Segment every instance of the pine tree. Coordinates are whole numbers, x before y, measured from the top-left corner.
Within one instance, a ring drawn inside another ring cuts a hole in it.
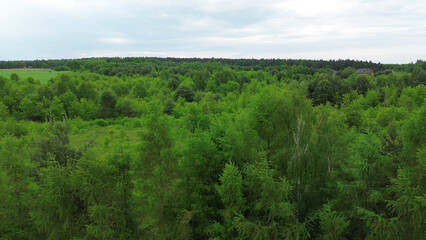
[[[28,148],[25,140],[10,136],[5,136],[0,143],[0,230],[0,239],[34,239],[38,236],[32,231],[33,226],[30,218],[28,214],[32,196],[32,192],[36,185],[29,176],[33,167],[29,161]]]
[[[350,157],[343,167],[343,172],[345,176],[344,180],[339,182],[338,186],[343,202],[346,209],[346,213],[352,219],[353,223],[361,220],[374,222],[378,219],[387,219],[389,213],[385,210],[386,187],[389,182],[389,177],[392,167],[391,163],[387,155],[383,153],[380,140],[377,136],[372,133],[366,134],[359,134],[353,143],[349,146]],[[381,227],[373,228],[367,224],[364,227],[353,224],[351,228],[362,227],[367,237],[376,235],[376,229]],[[363,234],[361,230],[353,230],[355,235]],[[377,224],[385,223],[383,220]]]
[[[32,158],[39,166],[36,173],[36,177],[39,187],[36,192],[36,198],[31,207],[30,214],[38,231],[45,236],[46,239],[59,239],[83,236],[84,232],[81,226],[87,223],[87,218],[84,214],[87,210],[87,206],[79,196],[72,180],[72,175],[74,174],[77,160],[81,157],[81,153],[72,149],[69,145],[69,125],[65,122],[56,122],[48,125],[45,135],[37,142],[32,154]]]
[[[185,193],[183,196],[185,204],[185,208],[189,211],[194,212],[193,227],[194,238],[205,238],[204,230],[210,223],[211,219],[215,219],[220,217],[218,211],[221,207],[219,196],[215,190],[215,185],[219,183],[220,174],[225,164],[223,159],[219,153],[215,144],[208,133],[200,131],[196,131],[193,136],[188,138],[182,151],[182,157],[179,161],[179,169],[181,169],[181,174],[180,187]]]
[[[227,239],[234,238],[237,236],[233,222],[235,217],[241,216],[246,209],[247,208],[243,194],[244,189],[242,176],[240,172],[236,166],[231,163],[226,165],[220,178],[220,185],[216,185],[216,189],[218,193],[225,208],[221,213],[223,217],[223,223],[225,227],[225,233],[221,236]]]
[[[320,239],[329,240],[327,239],[333,240],[344,239],[344,234],[346,229],[349,225],[349,221],[343,216],[332,210],[330,204],[325,204],[321,210],[317,214],[321,231],[321,235]]]
[[[154,238],[161,239],[168,238],[172,232],[172,228],[171,223],[176,220],[176,212],[171,211],[171,205],[174,198],[175,177],[176,171],[177,160],[174,148],[174,140],[171,132],[172,128],[169,116],[163,114],[162,108],[159,102],[154,102],[149,105],[150,114],[146,119],[144,126],[146,127],[143,131],[141,137],[141,143],[139,147],[140,155],[140,160],[136,164],[138,171],[138,178],[140,179],[137,184],[136,190],[141,208],[137,210],[144,217],[138,220],[140,224],[139,228],[142,229],[144,235]]]

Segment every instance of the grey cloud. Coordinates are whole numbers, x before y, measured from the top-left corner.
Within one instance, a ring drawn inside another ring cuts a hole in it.
[[[317,59],[348,58],[399,63],[425,59],[426,55],[424,44],[426,37],[426,2],[418,0],[408,2],[400,0],[357,0],[353,1],[335,0],[314,1],[306,0],[266,0],[262,1],[248,0],[227,1],[223,0],[207,0],[203,1],[189,0],[166,1],[110,0],[64,0],[60,1],[38,0],[6,0],[0,11],[0,59],[11,59],[67,58],[97,56],[167,56],[204,57],[311,58]]]

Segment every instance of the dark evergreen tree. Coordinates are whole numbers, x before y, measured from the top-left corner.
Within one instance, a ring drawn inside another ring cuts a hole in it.
[[[101,95],[101,101],[100,105],[99,114],[102,118],[109,118],[114,116],[115,114],[115,109],[117,101],[116,96],[115,94],[108,90],[104,91],[103,91]]]

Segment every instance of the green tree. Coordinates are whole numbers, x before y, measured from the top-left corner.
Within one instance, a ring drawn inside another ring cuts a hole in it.
[[[277,178],[277,173],[269,167],[269,165],[265,158],[263,158],[253,163],[246,165],[244,172],[245,178],[244,185],[247,190],[246,200],[248,210],[242,215],[237,216],[233,220],[233,224],[237,231],[240,238],[247,239],[300,239],[307,238],[308,232],[305,223],[296,223],[296,208],[294,204],[290,202],[290,198],[293,188],[289,182],[284,178]]]
[[[332,210],[330,204],[325,204],[322,209],[318,212],[318,216],[320,228],[322,233],[320,239],[328,239],[333,240],[344,239],[344,234],[346,229],[349,225],[349,221],[343,216]]]
[[[246,208],[245,204],[245,200],[243,196],[243,190],[244,192],[242,176],[237,167],[232,163],[225,165],[224,171],[220,178],[221,185],[217,185],[217,190],[221,199],[223,203],[227,209],[239,213],[243,212]]]
[[[11,80],[15,82],[17,82],[19,80],[19,76],[15,73],[12,73],[10,77]]]
[[[364,75],[360,75],[356,77],[355,78],[352,82],[352,89],[357,90],[358,93],[363,95],[365,96],[368,90],[369,89],[371,88],[371,84],[368,77]]]
[[[139,226],[144,235],[150,238],[163,239],[170,238],[173,231],[171,223],[175,221],[177,216],[172,210],[173,206],[172,204],[175,199],[175,178],[177,161],[175,150],[173,149],[174,141],[170,119],[167,115],[164,115],[160,102],[154,102],[148,105],[149,114],[145,119],[144,124],[145,128],[141,136],[141,143],[139,147],[140,159],[136,165],[140,180],[135,188],[138,195],[140,196],[139,203],[140,208],[137,210],[143,218],[138,218]]]
[[[424,136],[421,132],[424,131],[426,120],[426,105],[424,102],[421,107],[409,119],[405,121],[402,130],[403,150],[401,154],[401,161],[400,166],[395,177],[391,179],[391,183],[388,189],[393,197],[388,202],[388,206],[396,217],[396,228],[392,233],[396,239],[414,239],[421,238],[424,234],[425,217],[424,217],[426,202],[425,194],[426,192],[425,184],[426,168],[426,148],[425,144],[426,140]]]
[[[236,237],[236,231],[234,231],[234,226],[232,226],[233,220],[234,217],[239,216],[246,210],[246,206],[245,201],[243,194],[244,189],[242,176],[237,167],[231,163],[226,165],[222,174],[219,179],[221,184],[216,186],[219,195],[225,207],[222,213],[223,219],[225,226],[227,226],[226,231],[226,238]]]
[[[51,159],[47,161],[46,166],[39,171],[39,181],[40,187],[36,190],[37,197],[31,210],[30,214],[39,233],[44,235],[46,239],[71,239],[75,237],[80,237],[84,236],[81,226],[87,223],[86,217],[83,213],[87,210],[83,201],[76,194],[74,185],[70,178],[73,167],[69,160],[66,165],[58,165],[55,160]]]
[[[396,226],[392,232],[395,239],[420,239],[424,234],[424,229],[425,221],[424,217],[426,200],[425,195],[426,190],[422,183],[425,179],[426,155],[426,150],[424,147],[422,151],[418,152],[420,165],[413,167],[405,167],[398,170],[397,178],[392,179],[392,183],[388,189],[394,194],[395,198],[388,201],[388,206],[397,217]]]
[[[120,98],[117,103],[117,110],[121,116],[122,115],[128,117],[134,117],[138,114],[131,99],[127,98]]]
[[[132,90],[132,95],[137,98],[145,98],[147,95],[147,90],[145,84],[141,81],[137,81]]]
[[[67,74],[61,74],[54,78],[56,80],[53,86],[55,94],[58,96],[59,96],[67,92],[68,91],[76,92],[76,83],[73,78],[72,80],[73,75]]]
[[[43,235],[45,239],[68,239],[85,236],[84,230],[81,226],[87,225],[87,217],[85,214],[87,211],[87,204],[78,196],[78,192],[75,184],[72,180],[72,176],[75,171],[76,162],[80,157],[80,153],[76,151],[69,146],[69,135],[70,128],[66,123],[58,122],[49,125],[45,135],[37,143],[31,158],[39,165],[36,174],[39,185],[35,192],[36,197],[31,206],[30,215],[38,232]]]
[[[15,138],[17,137],[5,136],[0,143],[0,190],[0,223],[0,239],[34,239],[38,236],[32,232],[32,223],[29,216],[29,206],[32,200],[31,190],[35,188],[35,184],[29,176],[34,166],[32,166],[29,160],[28,148],[26,141]]]
[[[411,79],[412,79],[409,85],[414,87],[415,86],[422,84],[425,85],[426,83],[426,64],[424,61],[418,60],[415,65]]]
[[[194,82],[196,91],[197,90],[204,91],[206,88],[208,79],[211,77],[211,73],[206,69],[201,69],[203,70],[197,70],[194,74],[192,78]]]
[[[207,132],[196,131],[193,136],[189,137],[185,142],[184,148],[182,150],[182,157],[179,161],[179,167],[182,171],[181,180],[181,188],[187,193],[183,196],[187,204],[186,209],[194,213],[195,223],[193,227],[194,237],[198,238],[205,237],[204,229],[210,224],[210,219],[214,219],[218,217],[218,211],[220,208],[220,200],[219,196],[215,190],[215,185],[219,183],[219,178],[223,168],[225,165],[225,161],[218,150],[215,144]]]
[[[121,97],[122,96],[128,95],[129,94],[129,90],[127,86],[123,84],[115,84],[117,85],[113,85],[111,88],[117,96]]]
[[[78,62],[80,61],[74,60],[70,62],[69,66],[72,71],[77,71],[81,69],[82,67],[80,63]]]
[[[350,67],[348,67],[343,70],[339,72],[339,76],[340,75],[342,79],[344,79],[348,78],[348,77],[356,72],[354,68]]]
[[[384,153],[379,138],[371,133],[367,134],[359,134],[356,139],[349,147],[350,157],[342,169],[345,176],[338,184],[339,191],[342,197],[343,203],[348,215],[354,221],[361,219],[372,221],[376,221],[379,217],[384,221],[387,219],[380,217],[387,213],[385,209],[381,207],[385,205],[386,187],[389,181],[389,176],[393,167],[388,157]],[[352,236],[362,236],[362,234],[369,236],[377,234],[377,229],[369,229],[368,225],[361,227],[365,232],[360,231],[355,228],[360,226],[353,225],[351,230],[357,232],[351,232]],[[358,214],[348,213],[352,210],[356,210]]]
[[[1,121],[5,121],[8,117],[9,119],[9,111],[7,107],[7,106],[4,105],[3,102],[0,102],[0,119]]]
[[[176,95],[177,97],[181,97],[187,101],[187,102],[191,102],[194,101],[194,93],[190,86],[180,85],[176,90]]]
[[[115,109],[117,101],[116,96],[115,94],[108,90],[104,91],[103,91],[101,95],[101,101],[100,105],[99,114],[102,118],[109,118],[114,117],[115,113]]]
[[[81,153],[73,148],[70,144],[69,134],[71,130],[69,124],[66,122],[55,122],[46,126],[46,129],[41,130],[42,134],[38,137],[36,142],[35,140],[35,146],[31,150],[31,159],[39,165],[39,167],[46,167],[49,162],[53,164],[57,164],[63,166],[67,166],[71,162],[75,162],[79,158]],[[52,163],[53,159],[55,161]]]
[[[21,110],[23,119],[28,120],[39,120],[41,115],[41,111],[40,106],[30,99],[26,97],[22,99],[19,105],[19,109]]]
[[[135,229],[133,217],[133,198],[132,194],[133,190],[133,171],[132,160],[128,148],[128,143],[124,138],[120,138],[120,143],[115,145],[113,153],[106,161],[100,157],[93,149],[86,153],[77,163],[76,170],[71,177],[76,189],[79,198],[84,202],[87,212],[84,212],[87,223],[86,228],[86,234],[88,238],[101,239],[131,239],[135,233]]]
[[[94,119],[98,116],[99,108],[93,101],[84,99],[80,99],[80,109],[81,111],[80,116],[85,120],[90,120]]]
[[[336,94],[331,83],[327,80],[321,80],[316,86],[313,94],[314,104],[318,105],[319,104],[323,104],[327,102],[335,103],[334,102],[334,95]]]
[[[237,77],[234,71],[230,68],[228,67],[226,67],[221,70],[215,73],[214,76],[215,81],[218,86],[223,83],[223,84],[228,82],[229,81],[237,81]]]
[[[66,112],[64,108],[64,105],[59,98],[55,96],[50,102],[49,111],[49,119],[57,120],[61,120],[66,116]]]
[[[79,99],[84,98],[88,100],[91,100],[97,103],[98,103],[98,93],[95,87],[90,83],[84,82],[84,81],[78,86],[77,91],[77,95]]]
[[[63,105],[66,115],[68,116],[72,115],[70,113],[70,109],[73,104],[78,101],[77,97],[75,96],[73,92],[69,91],[67,91],[67,92],[60,96],[59,98],[61,102]]]

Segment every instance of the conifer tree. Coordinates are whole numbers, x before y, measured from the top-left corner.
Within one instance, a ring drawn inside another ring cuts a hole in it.
[[[28,147],[25,140],[10,136],[5,136],[0,143],[0,223],[0,239],[34,239],[38,236],[32,232],[33,226],[29,214],[29,204],[31,203],[32,191],[37,186],[29,176],[33,167],[29,160]]]
[[[169,116],[163,114],[162,108],[159,102],[154,102],[149,105],[150,115],[146,117],[145,127],[141,136],[141,143],[139,147],[140,155],[140,159],[136,164],[138,171],[138,177],[139,179],[136,191],[139,196],[139,200],[141,208],[139,210],[143,218],[139,219],[140,225],[139,227],[143,230],[143,234],[151,238],[164,239],[169,237],[172,232],[172,228],[171,223],[176,220],[177,213],[171,212],[171,202],[173,198],[177,160],[174,148],[174,142],[171,129],[171,124]]]

